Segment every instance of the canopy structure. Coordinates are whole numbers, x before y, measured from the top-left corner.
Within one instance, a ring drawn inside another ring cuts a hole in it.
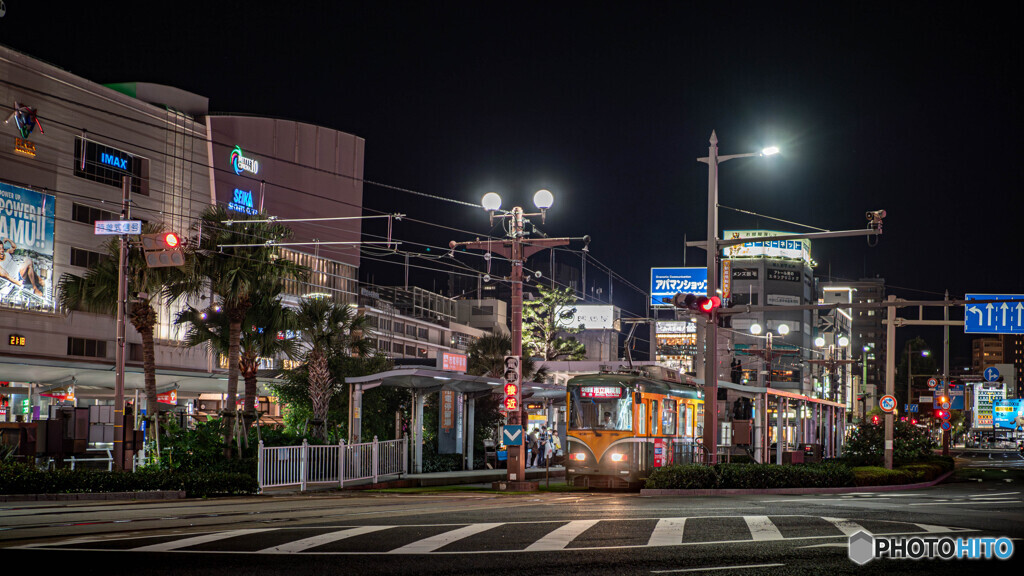
[[[468,467],[472,467],[473,457],[475,402],[478,397],[493,393],[500,393],[504,380],[483,376],[476,376],[424,366],[399,368],[367,376],[345,378],[349,388],[349,404],[348,427],[350,444],[364,442],[362,435],[362,395],[366,391],[380,386],[406,388],[410,390],[412,397],[411,445],[413,450],[412,472],[422,473],[423,419],[423,408],[427,396],[446,389],[464,394],[466,399],[462,406],[464,427],[464,454]],[[565,402],[565,387],[560,385],[534,382],[524,382],[522,388],[523,398],[539,399],[544,400],[550,411],[552,405]]]

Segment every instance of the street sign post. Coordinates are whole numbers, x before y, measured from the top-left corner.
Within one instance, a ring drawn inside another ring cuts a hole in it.
[[[895,409],[897,404],[896,398],[891,395],[884,395],[879,401],[879,405],[881,410],[887,413],[892,413]]]
[[[968,302],[965,307],[964,332],[980,334],[1024,334],[1024,295],[1004,294],[966,294],[965,298]],[[975,304],[970,303],[971,300],[994,300],[999,301],[1006,300],[1010,302]]]

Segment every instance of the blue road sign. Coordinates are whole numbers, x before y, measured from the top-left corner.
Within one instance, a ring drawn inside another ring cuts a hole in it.
[[[1016,334],[1024,334],[1024,295],[966,294],[966,300],[993,300],[1010,302],[993,302],[974,304],[968,302],[965,308],[964,333]]]
[[[503,426],[502,439],[502,443],[508,446],[518,446],[523,444],[523,427],[520,425],[508,425]]]
[[[997,382],[1000,375],[999,370],[994,367],[989,367],[985,369],[984,374],[986,381],[991,382]]]
[[[943,421],[941,425],[941,429],[944,431],[949,431],[951,428],[951,423],[947,421]]]
[[[906,404],[904,405],[906,413],[907,412],[913,413],[915,412],[919,412],[919,405],[917,404],[912,404],[908,405]]]
[[[670,302],[664,302],[665,297],[670,299],[678,293],[700,295],[705,295],[707,291],[707,268],[691,268],[651,268],[651,285],[650,290],[652,306],[672,306]]]

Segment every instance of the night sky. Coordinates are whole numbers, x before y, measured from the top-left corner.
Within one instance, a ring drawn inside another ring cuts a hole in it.
[[[1024,293],[1024,242],[1017,225],[1024,207],[1024,144],[1021,113],[1024,49],[1018,33],[1024,7],[1017,3],[897,3],[873,6],[802,3],[582,2],[407,2],[52,2],[5,0],[7,13],[0,21],[0,42],[100,83],[135,81],[169,84],[209,97],[214,112],[259,114],[314,123],[358,135],[366,140],[364,204],[368,211],[398,211],[454,230],[405,221],[395,229],[407,250],[437,253],[451,240],[468,240],[489,230],[485,211],[392,188],[474,203],[487,191],[501,192],[507,206],[532,207],[532,193],[543,186],[556,195],[544,229],[550,236],[592,236],[591,255],[633,284],[646,290],[651,267],[683,264],[683,241],[706,238],[707,167],[695,159],[707,155],[710,131],[717,130],[721,154],[751,152],[773,143],[783,148],[780,157],[734,160],[721,165],[719,204],[830,230],[864,228],[866,210],[886,209],[885,233],[872,249],[863,237],[814,242],[815,274],[840,279],[881,276],[898,297],[935,300],[968,292]],[[806,229],[721,209],[721,228]],[[364,259],[363,279],[400,284],[402,267]],[[614,302],[634,315],[645,315],[643,296],[617,282]],[[920,334],[940,347],[941,331],[904,328],[899,339]],[[955,337],[953,359],[968,361],[967,338]],[[444,276],[420,274],[422,284],[444,286]],[[686,264],[701,266],[705,253],[691,248]],[[480,258],[460,255],[463,266],[481,268]],[[600,274],[588,266],[588,281],[599,282]]]

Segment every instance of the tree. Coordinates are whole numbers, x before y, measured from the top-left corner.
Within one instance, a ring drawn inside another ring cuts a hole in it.
[[[327,298],[306,298],[301,303],[297,313],[298,328],[301,340],[306,349],[304,356],[313,416],[313,435],[324,440],[327,436],[327,417],[331,398],[340,382],[333,375],[329,363],[332,356],[366,358],[371,351],[371,344],[363,336],[368,325],[364,315],[353,315],[348,305],[339,305]]]
[[[574,323],[576,296],[571,288],[560,289],[554,288],[549,289],[539,286],[540,299],[523,302],[523,350],[547,360],[557,360],[562,359],[579,360],[584,358],[585,348],[583,344],[572,338],[564,338],[560,335],[564,333],[572,334],[579,333],[583,328],[582,324]]]
[[[284,306],[280,298],[282,287],[280,283],[275,287],[271,287],[255,296],[242,324],[239,343],[239,372],[245,383],[243,412],[244,430],[256,419],[255,402],[257,391],[257,376],[260,358],[272,358],[283,354],[291,359],[297,355],[298,343],[294,338],[286,338],[281,336],[297,328],[295,310]],[[230,345],[230,322],[221,305],[214,305],[201,310],[190,306],[179,313],[175,323],[190,325],[184,342],[193,347],[207,342],[220,355],[227,357]]]
[[[206,210],[193,227],[200,239],[190,250],[192,256],[167,285],[166,292],[170,298],[188,298],[194,301],[210,293],[213,302],[221,307],[228,320],[228,373],[226,405],[223,412],[226,420],[225,456],[231,457],[230,433],[235,415],[239,371],[241,328],[247,313],[262,291],[286,279],[303,280],[308,272],[307,268],[280,256],[279,251],[273,243],[291,237],[291,230],[283,224],[267,221],[264,215],[247,216],[228,211],[222,206],[215,206]]]
[[[162,303],[163,298],[162,291],[171,269],[149,267],[141,250],[129,250],[126,265],[127,289],[130,299],[125,311],[127,319],[141,336],[143,357],[144,387],[148,411],[147,419],[155,418],[157,405],[154,329],[157,323],[157,315],[154,306]],[[118,238],[112,238],[104,244],[105,255],[81,276],[68,273],[62,275],[58,287],[61,306],[71,310],[81,310],[111,315],[116,314],[118,294],[120,243]],[[162,224],[148,223],[142,227],[142,234],[155,234],[166,230]]]

